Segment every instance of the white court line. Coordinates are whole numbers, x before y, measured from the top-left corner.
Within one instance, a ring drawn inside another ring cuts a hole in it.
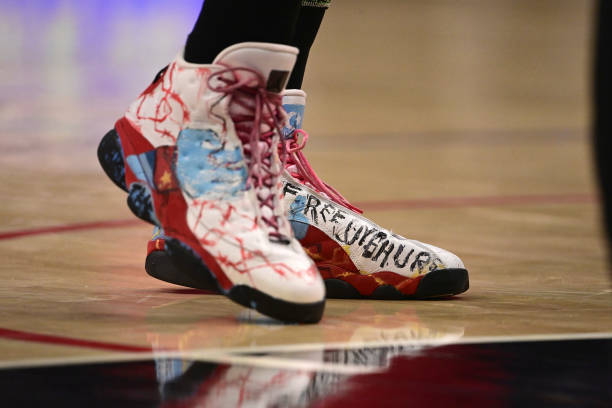
[[[577,340],[602,339],[612,338],[612,332],[595,332],[592,333],[545,334],[497,336],[477,336],[471,337],[455,338],[451,341],[447,338],[442,337],[435,339],[419,339],[363,342],[313,343],[295,344],[291,344],[271,346],[256,346],[227,348],[221,349],[227,353],[249,354],[264,353],[281,353],[307,351],[345,349],[368,348],[375,348],[393,346],[435,346],[457,344],[499,343],[512,342],[543,341]]]
[[[94,356],[59,358],[30,359],[11,362],[0,362],[0,370],[5,369],[35,368],[42,367],[62,366],[88,364],[101,364],[143,361],[149,361],[157,359],[171,359],[197,361],[211,363],[243,365],[264,368],[272,368],[289,370],[326,372],[350,375],[375,372],[384,369],[384,367],[335,364],[321,361],[313,361],[300,359],[280,358],[267,356],[255,356],[235,355],[221,352],[217,350],[211,351],[199,350],[186,352],[180,351],[141,353],[120,353],[102,356]]]
[[[15,361],[0,361],[0,369],[35,367],[92,363],[106,363],[136,361],[143,361],[157,359],[178,359],[220,363],[229,363],[281,368],[307,370],[317,370],[350,374],[357,371],[362,372],[369,367],[358,366],[336,365],[329,363],[269,356],[251,356],[242,354],[255,354],[264,353],[277,354],[297,352],[346,349],[373,348],[400,346],[433,347],[447,345],[528,342],[612,339],[612,332],[595,332],[591,333],[542,334],[500,336],[481,336],[450,339],[449,338],[410,340],[366,342],[314,343],[213,349],[198,349],[182,351],[158,351],[146,352],[110,353],[102,355],[30,359]],[[379,367],[370,368],[374,370]]]
[[[229,354],[213,356],[212,360],[208,358],[204,360],[197,358],[197,353],[189,355],[195,360],[200,361],[213,362],[225,364],[232,364],[259,367],[260,368],[270,368],[300,371],[308,371],[325,372],[350,375],[377,372],[385,369],[387,367],[348,364],[341,364],[300,359],[282,358],[266,356],[245,356]]]

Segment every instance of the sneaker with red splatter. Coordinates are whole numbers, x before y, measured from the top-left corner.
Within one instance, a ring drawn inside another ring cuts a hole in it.
[[[128,206],[139,217],[164,229],[164,250],[180,263],[182,272],[194,286],[223,293],[234,301],[280,320],[294,322],[318,322],[322,316],[325,300],[324,286],[316,267],[295,238],[282,205],[280,176],[287,153],[278,149],[280,135],[286,119],[280,96],[296,59],[297,49],[289,46],[261,43],[242,43],[227,48],[209,65],[188,63],[180,55],[159,74],[103,139],[98,150],[99,160],[109,177],[128,192]]]

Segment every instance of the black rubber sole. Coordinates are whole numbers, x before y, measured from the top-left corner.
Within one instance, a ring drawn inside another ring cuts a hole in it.
[[[337,279],[326,279],[325,282],[328,298],[353,299],[407,300],[414,299],[425,299],[457,295],[466,291],[469,289],[469,279],[467,270],[463,269],[444,269],[427,273],[419,283],[416,292],[412,295],[407,295],[403,294],[392,285],[384,285],[376,288],[372,294],[368,296],[361,295],[356,289],[347,282]]]
[[[200,261],[194,265],[193,256],[178,255],[174,256],[165,251],[154,251],[148,254],[145,261],[145,271],[152,277],[173,284],[201,290],[216,291],[220,293],[216,285],[212,288],[207,279],[194,279],[190,277],[187,271],[195,266],[199,268]]]
[[[192,279],[185,273],[178,275],[173,272],[177,270],[197,269],[200,267],[199,262],[195,264],[186,260],[179,260],[174,257],[170,257],[164,251],[155,251],[146,256],[145,267],[147,274],[154,278],[170,283],[181,286],[210,291],[219,292],[216,285],[210,285],[206,280],[198,279]]]
[[[352,286],[347,282],[337,279],[325,279],[326,297],[333,299],[364,299],[397,300],[424,299],[456,295],[467,291],[469,287],[469,277],[466,269],[446,269],[432,272],[426,275],[420,282],[416,292],[412,295],[404,295],[391,285],[384,285],[379,287],[369,296],[363,296]],[[189,277],[186,272],[190,268],[179,265],[179,260],[183,255],[178,258],[167,251],[154,251],[147,256],[145,267],[148,274],[158,279],[178,285],[204,290],[214,290],[207,286],[207,282],[197,281]]]
[[[270,296],[253,288],[242,285],[237,285],[232,287],[227,296],[234,301],[242,305],[256,310],[268,316],[271,316],[285,322],[312,323],[316,323],[321,320],[325,306],[325,300],[318,302],[302,304],[298,304],[281,300]],[[296,320],[296,316],[299,316],[299,320]]]
[[[220,287],[214,275],[191,249],[177,240],[172,238],[165,239],[166,251],[155,251],[148,256],[149,266],[147,273],[152,276],[157,277],[167,282],[204,290],[214,291],[218,293],[224,293],[228,298],[241,305],[258,311],[263,314],[285,322],[302,323],[316,323],[321,320],[325,306],[325,301],[310,303],[298,303],[288,302],[268,295],[254,288],[243,285],[233,286],[228,292],[224,292]],[[185,285],[178,282],[189,283]],[[158,252],[155,256],[150,256]]]
[[[162,252],[167,256],[155,256],[156,251],[148,255],[145,264],[145,269],[149,275],[167,282],[198,289],[217,292],[221,295],[222,291],[214,275],[201,259],[193,250],[176,239],[166,238],[165,243],[167,250]],[[183,271],[179,276],[176,271]]]
[[[112,129],[104,136],[99,145],[97,152],[99,163],[109,178],[120,188],[126,192],[128,192],[125,182],[125,168],[121,146],[119,137],[115,129]]]
[[[145,265],[145,269],[149,275],[164,281],[180,285],[224,294],[229,298],[239,304],[256,310],[271,317],[285,322],[298,323],[317,323],[322,317],[325,305],[325,299],[320,302],[304,304],[288,302],[272,297],[251,287],[240,285],[233,286],[229,291],[222,290],[213,274],[199,256],[192,249],[175,239],[167,238],[165,242],[167,250],[161,255],[153,253],[148,256]],[[133,182],[128,190],[125,183],[125,164],[119,136],[114,128],[104,136],[98,147],[98,159],[107,176],[120,188],[128,193],[127,205],[136,216],[152,224],[160,226],[156,218],[152,198],[147,186]]]

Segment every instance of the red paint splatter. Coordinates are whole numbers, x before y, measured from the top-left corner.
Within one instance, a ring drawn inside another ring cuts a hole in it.
[[[139,126],[142,127],[142,121],[150,121],[154,123],[153,129],[159,136],[168,138],[175,144],[178,134],[173,134],[168,128],[168,122],[177,126],[180,130],[183,124],[189,121],[190,117],[189,111],[186,105],[178,94],[173,91],[174,85],[176,67],[176,63],[173,63],[155,84],[142,94],[140,102],[136,110],[135,115],[139,122]],[[155,101],[156,106],[154,116],[147,116],[143,111],[143,106],[150,98],[160,98],[159,101]],[[181,122],[173,118],[174,111],[172,101],[176,102],[181,110]],[[161,93],[161,98],[158,94]]]

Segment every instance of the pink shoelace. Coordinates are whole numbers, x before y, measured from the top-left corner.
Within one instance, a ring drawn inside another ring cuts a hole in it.
[[[243,149],[248,168],[248,175],[247,187],[255,188],[261,210],[261,218],[272,230],[269,234],[270,238],[280,242],[289,242],[289,239],[280,233],[278,220],[274,210],[275,205],[274,201],[278,178],[284,166],[287,154],[284,150],[280,153],[282,164],[275,169],[274,147],[275,135],[282,135],[282,125],[287,117],[283,109],[281,96],[267,91],[265,79],[257,71],[247,68],[237,67],[223,69],[212,74],[208,79],[209,88],[214,91],[231,95],[230,116],[235,126],[236,132],[243,145]],[[226,85],[217,86],[211,84],[212,78],[217,78]],[[232,79],[222,76],[228,73],[234,74]],[[241,79],[240,72],[247,73]],[[264,211],[267,206],[269,211]],[[267,212],[273,215],[266,215]]]
[[[285,149],[288,155],[285,165],[287,169],[294,165],[298,172],[290,172],[291,176],[303,183],[307,183],[314,187],[318,192],[323,193],[333,201],[340,205],[360,214],[364,212],[361,209],[351,204],[335,189],[320,179],[310,165],[304,154],[300,151],[305,147],[309,134],[301,129],[295,129],[290,136],[285,139]],[[302,135],[302,142],[299,144],[299,135]]]

